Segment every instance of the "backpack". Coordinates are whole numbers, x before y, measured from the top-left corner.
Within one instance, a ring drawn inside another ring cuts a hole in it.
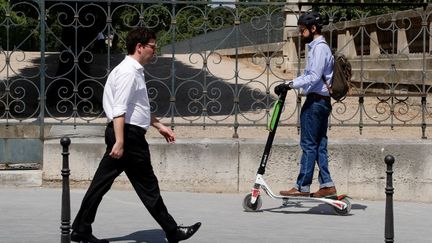
[[[351,85],[352,70],[351,65],[347,58],[342,54],[338,53],[333,55],[334,59],[333,76],[333,82],[331,88],[327,83],[323,74],[322,79],[326,86],[329,92],[331,97],[337,101],[338,101],[345,97],[348,92],[350,91]],[[325,44],[331,49],[329,45],[326,42]]]
[[[323,74],[322,78],[326,86],[329,91],[331,97],[337,101],[338,101],[345,97],[349,91],[351,87],[351,82],[352,72],[351,65],[347,58],[342,54],[334,54],[333,80],[331,88],[327,83]]]

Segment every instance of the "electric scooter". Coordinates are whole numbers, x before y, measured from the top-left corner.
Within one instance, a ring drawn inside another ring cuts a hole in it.
[[[284,104],[287,92],[283,92],[278,96],[278,100],[274,103],[273,113],[268,124],[269,133],[266,144],[259,167],[257,173],[254,185],[250,193],[246,195],[243,201],[243,207],[245,211],[251,212],[258,211],[262,205],[262,200],[260,194],[260,189],[263,189],[265,193],[273,199],[283,199],[283,206],[288,206],[291,202],[322,202],[332,206],[336,214],[341,215],[348,215],[351,209],[351,203],[348,196],[344,194],[342,195],[319,198],[313,197],[313,195],[307,196],[287,196],[277,195],[271,191],[270,187],[268,186],[263,177],[265,173],[266,166],[270,153]]]

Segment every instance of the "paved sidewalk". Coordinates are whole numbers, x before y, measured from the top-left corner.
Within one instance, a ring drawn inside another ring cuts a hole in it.
[[[305,203],[299,207],[280,207],[281,203],[264,195],[262,212],[246,213],[241,207],[244,194],[218,194],[175,192],[161,192],[170,212],[179,223],[187,225],[200,221],[204,224],[196,235],[186,242],[195,243],[244,243],[267,243],[352,242],[384,242],[384,223],[385,201],[362,201],[353,199],[351,214],[347,216],[336,216],[328,205],[317,203]],[[60,242],[60,225],[61,189],[55,188],[0,188],[0,243],[42,243]],[[159,243],[166,242],[162,231],[139,201],[134,191],[114,189],[105,196],[100,206],[94,227],[95,235],[102,238],[109,238],[111,242],[145,243],[143,242]],[[412,242],[417,243],[430,242],[432,225],[432,204],[394,202],[395,242]],[[74,218],[85,191],[81,189],[72,189],[71,194],[72,218]]]

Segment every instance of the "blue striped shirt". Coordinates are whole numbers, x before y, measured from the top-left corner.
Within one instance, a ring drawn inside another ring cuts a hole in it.
[[[308,49],[308,52],[306,64],[304,72],[302,75],[292,80],[293,82],[293,88],[297,89],[301,88],[304,95],[311,93],[315,93],[326,96],[330,96],[327,88],[323,81],[323,74],[328,83],[330,87],[331,86],[333,74],[334,59],[330,49],[325,40],[323,36],[319,36],[307,45]]]

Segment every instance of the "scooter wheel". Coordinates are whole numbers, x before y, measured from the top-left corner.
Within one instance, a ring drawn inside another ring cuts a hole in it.
[[[257,200],[253,204],[251,203],[252,193],[248,193],[243,200],[243,205],[242,203],[243,209],[247,212],[253,212],[257,211],[261,208],[262,204],[262,201],[260,195],[258,195]]]
[[[340,200],[340,201],[344,202],[347,206],[346,208],[342,210],[336,207],[333,207],[334,210],[336,214],[343,216],[344,216],[348,215],[351,209],[351,203],[347,197],[344,198]]]

